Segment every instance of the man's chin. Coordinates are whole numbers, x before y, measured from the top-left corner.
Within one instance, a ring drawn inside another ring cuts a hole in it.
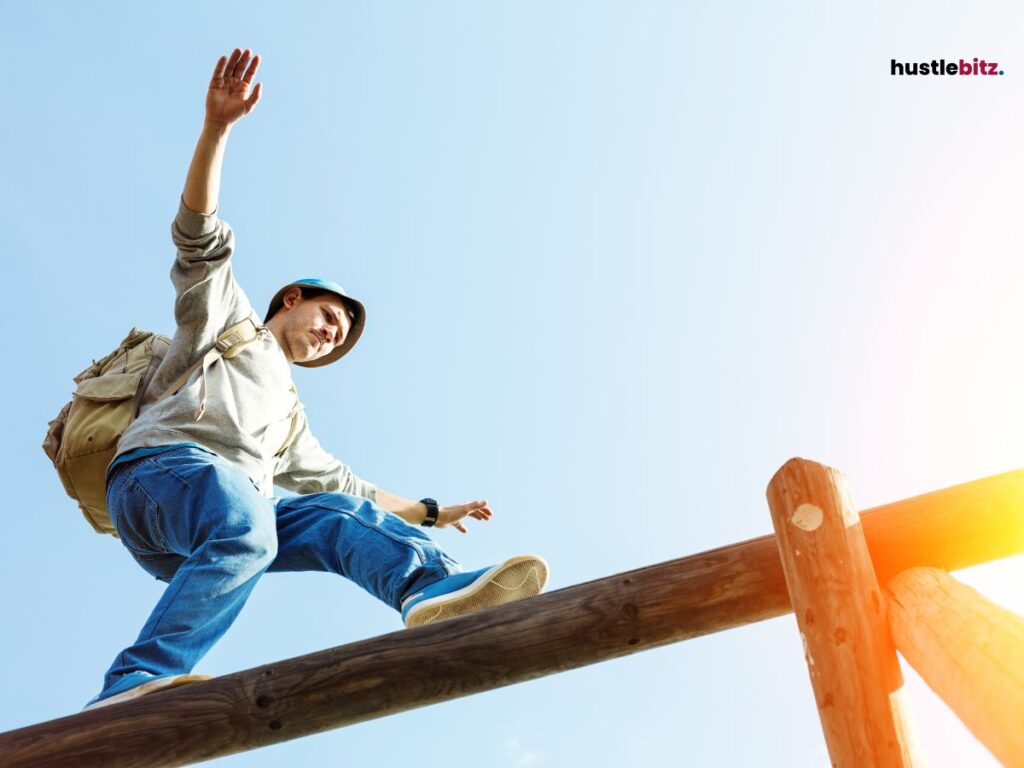
[[[317,346],[307,347],[307,354],[300,362],[311,362],[323,357],[327,354],[322,347]]]

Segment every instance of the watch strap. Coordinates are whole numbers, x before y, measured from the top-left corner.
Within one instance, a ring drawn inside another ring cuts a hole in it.
[[[439,509],[438,503],[433,499],[428,497],[419,500],[427,507],[426,517],[420,525],[430,527],[435,525],[438,519]]]

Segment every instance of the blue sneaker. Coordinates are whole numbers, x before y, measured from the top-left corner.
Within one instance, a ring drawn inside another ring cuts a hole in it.
[[[515,601],[539,594],[545,586],[548,576],[548,566],[543,558],[533,555],[511,557],[502,564],[483,568],[472,572],[453,574],[405,598],[401,605],[401,615],[405,626],[409,628],[454,617],[479,609]]]
[[[127,673],[112,686],[92,699],[84,706],[82,711],[93,709],[137,698],[157,691],[179,686],[191,682],[211,679],[210,675],[194,674],[178,674],[154,675],[143,672]]]

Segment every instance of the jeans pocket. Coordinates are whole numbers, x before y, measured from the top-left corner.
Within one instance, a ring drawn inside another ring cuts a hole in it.
[[[129,552],[142,569],[161,582],[170,583],[181,564],[185,560],[183,556],[172,553],[144,554],[136,552],[129,548]]]
[[[141,486],[133,474],[119,477],[112,483],[108,497],[108,510],[112,521],[124,546],[134,554],[145,556],[165,554],[167,550],[166,542],[159,524],[159,510],[156,503]]]
[[[156,504],[139,488],[130,488],[135,483],[133,477],[119,487],[112,486],[109,507],[111,519],[118,533],[123,546],[142,569],[162,582],[170,582],[184,558],[177,554],[159,551],[152,540],[157,511]],[[157,537],[163,537],[157,529]]]

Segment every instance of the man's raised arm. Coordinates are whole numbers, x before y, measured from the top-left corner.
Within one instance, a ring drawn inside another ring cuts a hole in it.
[[[189,170],[182,198],[187,207],[198,213],[211,214],[217,209],[224,152],[232,124],[252,111],[261,98],[262,83],[257,83],[250,94],[250,87],[260,63],[259,56],[251,56],[251,51],[235,48],[230,57],[221,56],[217,63],[210,83],[206,100],[204,125]]]

